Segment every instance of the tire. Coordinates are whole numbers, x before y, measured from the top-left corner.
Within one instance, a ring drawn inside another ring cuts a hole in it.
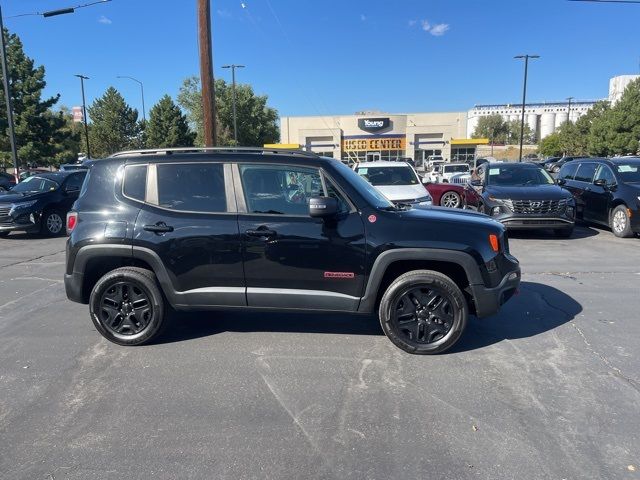
[[[622,238],[626,238],[631,237],[634,235],[631,229],[630,221],[629,217],[627,213],[627,207],[624,205],[619,205],[614,208],[610,215],[610,227],[615,236]]]
[[[61,235],[64,232],[66,232],[65,227],[65,216],[57,210],[53,210],[44,213],[41,220],[41,233],[45,235],[53,237]]]
[[[462,201],[461,197],[457,192],[453,191],[447,191],[441,196],[440,201],[440,206],[451,208],[462,208]]]
[[[438,272],[426,270],[417,270],[403,274],[392,282],[383,295],[379,309],[380,323],[385,334],[395,345],[406,352],[414,354],[434,354],[441,353],[452,347],[459,339],[466,327],[468,319],[468,306],[462,291],[450,278]],[[414,320],[401,321],[403,316]]]
[[[100,278],[92,290],[89,301],[90,315],[96,329],[108,340],[119,345],[128,346],[142,345],[149,342],[160,334],[166,323],[163,296],[157,284],[155,275],[150,271],[145,269],[132,267],[124,267],[111,271]]]
[[[571,229],[554,229],[554,235],[559,238],[569,238],[572,236],[573,232],[573,228],[569,228]]]

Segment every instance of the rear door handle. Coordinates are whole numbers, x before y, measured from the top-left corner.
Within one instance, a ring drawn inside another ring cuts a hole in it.
[[[159,222],[155,224],[144,225],[143,229],[146,231],[153,232],[157,234],[172,232],[174,231],[174,227],[166,225],[167,224],[163,222]]]
[[[277,232],[273,230],[265,229],[250,229],[245,232],[247,236],[258,237],[272,237],[277,235]]]

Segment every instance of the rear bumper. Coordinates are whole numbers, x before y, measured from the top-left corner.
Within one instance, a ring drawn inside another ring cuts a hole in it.
[[[521,278],[521,272],[519,268],[506,274],[503,278],[499,285],[493,288],[488,288],[483,285],[470,285],[471,293],[474,299],[476,316],[480,318],[492,315],[498,311],[502,305],[508,301],[516,292],[519,286]]]
[[[68,299],[75,302],[80,303],[86,303],[83,297],[83,286],[84,274],[75,272],[71,274],[65,274],[64,279],[65,291]]]

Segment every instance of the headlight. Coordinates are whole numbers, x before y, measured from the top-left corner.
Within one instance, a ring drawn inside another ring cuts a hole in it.
[[[511,199],[503,199],[497,198],[492,195],[491,194],[488,198],[489,200],[504,206],[511,210],[513,210],[513,203]]]
[[[638,201],[640,201],[640,196],[637,197]]]
[[[33,201],[29,201],[13,204],[11,208],[11,212],[12,212],[26,208],[30,207],[36,204],[38,200],[31,200]]]

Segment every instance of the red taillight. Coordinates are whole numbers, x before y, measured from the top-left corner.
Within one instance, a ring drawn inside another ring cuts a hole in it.
[[[498,251],[499,253],[499,241],[498,236],[494,234],[490,234],[489,237],[489,242],[493,251],[497,253]]]
[[[67,233],[71,233],[77,224],[77,216],[78,216],[77,212],[69,212],[67,215]]]

